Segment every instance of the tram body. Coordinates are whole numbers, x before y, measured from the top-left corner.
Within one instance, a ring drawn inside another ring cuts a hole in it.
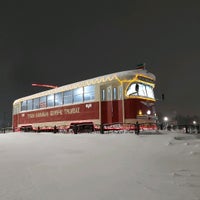
[[[37,130],[39,129],[44,131],[53,130],[55,126],[59,130],[69,131],[74,125],[80,126],[83,130],[88,128],[90,130],[100,130],[102,124],[105,130],[121,130],[128,129],[138,121],[142,128],[147,128],[156,129],[156,116],[154,90],[155,86],[155,75],[142,68],[118,72],[66,85],[28,96],[18,99],[13,102],[13,114],[12,125],[14,131],[25,130]]]

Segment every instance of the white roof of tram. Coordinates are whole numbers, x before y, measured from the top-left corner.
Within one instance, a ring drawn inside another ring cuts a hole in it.
[[[118,81],[127,80],[132,80],[135,76],[140,74],[144,76],[148,77],[154,80],[155,82],[156,78],[155,75],[149,72],[145,69],[132,69],[134,70],[129,70],[125,71],[117,72],[101,76],[99,76],[95,78],[88,79],[83,81],[80,81],[62,86],[52,89],[47,90],[31,95],[15,100],[13,104],[26,100],[36,98],[42,96],[48,95],[54,93],[55,90],[55,93],[61,92],[72,89],[89,85],[106,82],[114,80],[120,80]]]

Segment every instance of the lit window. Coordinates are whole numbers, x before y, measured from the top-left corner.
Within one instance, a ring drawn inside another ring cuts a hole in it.
[[[56,93],[55,96],[55,106],[58,106],[63,104],[63,94],[61,91],[60,93]]]
[[[105,89],[102,89],[101,98],[102,101],[105,101]]]
[[[65,91],[63,95],[65,96],[63,96],[64,102],[64,104],[70,104],[74,101],[73,100],[72,90],[68,91]]]
[[[21,111],[25,111],[27,108],[27,101],[23,101],[21,104]]]
[[[33,103],[32,105],[32,100],[33,99],[27,101],[27,110],[32,110]]]
[[[91,86],[85,86],[84,89],[84,101],[88,101],[96,99],[95,98],[95,86],[93,85],[89,85]]]
[[[127,92],[127,96],[138,96],[151,98],[155,99],[154,98],[153,86],[152,88],[151,86],[140,83],[133,83],[128,87]]]
[[[39,107],[41,108],[45,108],[46,106],[46,96],[42,96],[41,98],[40,96],[40,100]]]
[[[39,109],[39,98],[35,98],[34,100],[33,98],[33,109]]]
[[[113,100],[117,100],[117,88],[114,87],[113,90]]]
[[[74,89],[73,92],[74,103],[83,102],[83,88],[82,87],[80,88]]]
[[[47,107],[53,107],[54,105],[54,94],[51,94],[47,96]]]
[[[111,87],[107,88],[107,100],[111,100],[111,88],[109,88]]]

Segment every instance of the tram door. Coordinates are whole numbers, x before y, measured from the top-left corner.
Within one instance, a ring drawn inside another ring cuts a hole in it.
[[[107,86],[101,86],[101,123],[105,124],[108,123],[108,124],[111,123],[120,122],[122,117],[121,116],[122,105],[118,100],[118,89],[117,87]]]

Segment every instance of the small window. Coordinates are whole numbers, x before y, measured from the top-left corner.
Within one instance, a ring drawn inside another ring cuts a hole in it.
[[[68,91],[65,91],[63,94],[64,105],[65,104],[70,104],[74,101],[73,100],[72,90]]]
[[[95,98],[95,86],[93,85],[89,85],[91,86],[85,86],[84,89],[84,101],[88,101],[96,99]]]
[[[113,100],[117,100],[117,88],[115,86],[113,89]]]
[[[83,87],[79,88],[73,90],[73,95],[74,103],[84,102],[83,101],[83,88],[81,88]]]
[[[53,107],[54,105],[54,94],[51,94],[47,96],[47,107]]]
[[[61,91],[60,93],[56,93],[55,96],[55,106],[58,106],[63,104],[63,94]]]
[[[108,101],[111,100],[111,88],[109,86],[107,89],[107,99]]]
[[[32,105],[33,107],[32,100],[33,99],[27,101],[27,110],[32,110],[33,109]]]
[[[39,98],[35,98],[34,100],[33,98],[33,109],[39,109]]]
[[[46,96],[42,96],[41,98],[40,96],[40,100],[39,107],[42,108],[46,108]]]
[[[23,111],[27,110],[27,101],[23,101],[21,104],[21,111]]]
[[[101,100],[104,101],[105,101],[106,97],[105,89],[102,89],[101,94]]]

